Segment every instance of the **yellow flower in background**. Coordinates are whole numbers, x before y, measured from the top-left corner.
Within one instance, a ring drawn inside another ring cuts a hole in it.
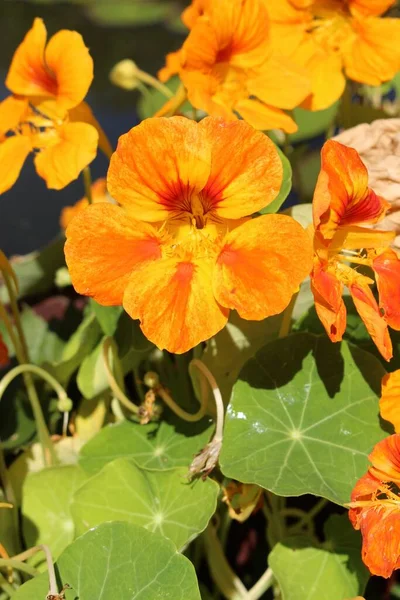
[[[241,117],[254,127],[263,130],[278,128],[288,132],[295,132],[298,128],[292,118],[284,110],[295,109],[311,92],[309,79],[305,71],[286,59],[274,56],[269,38],[269,20],[264,0],[221,0],[211,2],[195,2],[184,15],[185,20],[192,28],[181,50],[168,56],[165,68],[160,71],[159,78],[165,82],[172,74],[178,74],[187,92],[188,99],[194,107],[206,111],[209,115],[223,117],[227,122]],[[171,103],[167,103],[165,112],[161,111],[158,116],[165,114]]]
[[[47,32],[42,20],[36,17],[32,27],[14,54],[6,80],[6,85],[13,94],[0,103],[0,193],[7,191],[16,181],[28,154],[33,153],[36,172],[45,180],[48,188],[61,189],[77,178],[82,170],[95,158],[99,142],[106,153],[112,153],[105,136],[84,100],[93,78],[93,61],[80,35],[75,31],[61,30],[47,42]]]
[[[67,206],[62,209],[60,220],[60,225],[63,230],[67,228],[72,219],[89,205],[89,199],[85,196],[78,201],[74,206]],[[92,203],[94,204],[102,202],[107,202],[111,201],[111,198],[107,192],[106,178],[99,178],[93,183],[91,187]]]
[[[278,54],[290,58],[297,64],[307,69],[312,79],[312,93],[304,104],[307,109],[323,110],[339,99],[345,89],[346,77],[358,82],[371,85],[378,85],[393,78],[400,69],[400,45],[396,43],[400,35],[400,19],[380,17],[393,4],[393,0],[264,0],[271,19],[271,38],[273,47]]]

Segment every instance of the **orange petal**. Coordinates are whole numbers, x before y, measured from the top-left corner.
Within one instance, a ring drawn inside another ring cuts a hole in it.
[[[28,102],[24,99],[19,99],[13,96],[10,96],[0,103],[0,138],[6,133],[11,130],[14,130],[22,119],[28,108]]]
[[[26,96],[55,96],[57,92],[57,84],[56,75],[46,70],[44,60],[47,35],[46,29],[42,19],[35,17],[32,28],[28,32],[14,54],[6,80],[6,86],[15,94]]]
[[[217,301],[224,306],[237,310],[241,317],[251,320],[260,320],[283,311],[287,306],[300,284],[309,273],[312,266],[312,248],[308,235],[300,225],[290,217],[282,215],[265,215],[248,221],[233,230],[225,237],[222,248],[218,257],[214,274],[214,291]]]
[[[178,74],[181,68],[182,58],[182,49],[172,53],[167,54],[166,59],[166,63],[164,67],[158,72],[158,78],[163,82],[168,81],[172,76]]]
[[[134,269],[124,296],[123,303],[125,310],[135,319],[140,319],[142,330],[148,339],[161,348],[176,353],[185,352],[213,336],[225,326],[229,312],[218,304],[214,297],[212,289],[212,275],[213,265],[211,261],[203,260],[178,260],[174,258],[165,258]]]
[[[314,267],[311,277],[311,289],[314,297],[316,312],[328,335],[332,342],[336,342],[341,341],[346,328],[346,320],[347,314],[345,305],[342,298],[343,288],[343,284],[332,274],[324,270],[321,264],[317,262]]]
[[[382,418],[392,423],[395,428],[396,433],[400,433],[400,370],[397,370],[384,376],[382,380],[382,391],[379,405]]]
[[[203,128],[191,120],[181,117],[147,119],[119,139],[117,150],[112,157],[108,173],[108,188],[111,194],[119,203],[135,210],[140,218],[147,221],[159,221],[167,219],[172,214],[190,209],[191,196],[200,192],[209,178],[211,162],[211,149]]]
[[[32,149],[31,144],[28,137],[18,135],[7,138],[0,144],[0,194],[3,193],[11,188],[17,180],[23,165],[28,155]]]
[[[400,19],[384,19],[371,17],[362,19],[353,19],[353,29],[355,34],[353,42],[343,46],[343,58],[347,76],[356,81],[371,85],[378,85],[393,78],[400,69],[400,48],[398,44],[393,45],[393,40],[400,38]]]
[[[314,226],[319,228],[326,239],[331,239],[339,225],[343,226],[362,223],[376,223],[383,217],[390,205],[368,188],[368,172],[355,149],[345,146],[334,140],[330,140],[324,144],[321,154],[322,164],[313,199],[313,210]]]
[[[211,170],[207,183],[202,192],[202,196],[219,217],[226,219],[237,219],[253,214],[274,200],[279,192],[283,175],[283,167],[276,148],[269,138],[261,133],[255,131],[246,123],[242,121],[236,121],[227,123],[220,119],[207,118],[200,122],[199,126],[211,148]]]
[[[84,168],[93,161],[97,153],[98,135],[97,131],[92,126],[85,123],[68,123],[57,129],[57,141],[39,152],[36,156],[34,161],[37,172],[46,182],[49,189],[61,189],[76,179]]]
[[[381,309],[383,309],[385,319],[389,326],[396,330],[400,330],[400,260],[396,253],[392,250],[388,249],[377,257],[373,262],[373,270],[375,272],[379,295],[379,304]]]
[[[371,475],[383,482],[393,482],[400,483],[400,434],[395,434],[387,437],[377,444],[369,455],[369,459],[372,465],[369,470]]]
[[[99,137],[98,145],[105,155],[110,159],[113,151],[110,143],[104,131],[98,122],[93,113],[89,105],[85,102],[81,102],[79,105],[70,110],[68,114],[70,122],[81,122],[86,123],[92,126],[97,130]]]
[[[244,99],[239,101],[235,105],[235,109],[246,122],[256,129],[263,130],[280,129],[288,133],[292,133],[296,132],[298,128],[294,120],[290,116],[280,109],[265,105],[265,104],[254,99]]]
[[[75,107],[84,100],[93,79],[93,61],[85,44],[81,35],[75,31],[61,30],[50,39],[45,51],[45,55],[46,67],[56,75],[57,85],[57,103],[61,108],[68,109]]]
[[[388,361],[393,357],[392,346],[389,334],[387,324],[384,318],[381,314],[378,306],[370,288],[367,286],[361,286],[356,283],[352,283],[349,287],[350,292],[356,308],[367,329],[368,332],[384,359]]]
[[[60,220],[60,225],[63,230],[65,230],[74,217],[89,205],[89,200],[85,197],[72,206],[67,206],[62,209]],[[109,197],[107,193],[106,182],[105,178],[99,178],[91,185],[92,200],[93,204],[100,202],[109,202]]]
[[[314,48],[314,53],[310,59],[305,61],[305,65],[311,78],[312,93],[306,101],[302,105],[304,108],[316,111],[327,109],[329,107],[342,96],[346,83],[346,78],[344,77],[342,59],[338,53],[325,51],[319,46]],[[302,53],[309,51],[304,42],[296,55],[296,59],[302,64]],[[312,40],[307,40],[307,43],[313,44]]]
[[[381,15],[394,5],[396,0],[350,0],[349,5],[352,14],[359,16],[377,16]]]
[[[263,64],[262,68],[258,69],[255,77],[250,77],[247,83],[247,88],[252,96],[254,95],[265,103],[281,109],[292,109],[299,105],[311,92],[311,87],[309,75],[305,70],[295,65],[292,59],[288,59],[283,57],[272,57]]]
[[[66,234],[65,255],[73,284],[78,293],[90,296],[103,305],[115,305],[122,304],[123,297],[131,272],[137,264],[157,259],[161,256],[159,236],[152,227],[134,220],[120,207],[106,203],[97,203],[78,213],[67,228]]]

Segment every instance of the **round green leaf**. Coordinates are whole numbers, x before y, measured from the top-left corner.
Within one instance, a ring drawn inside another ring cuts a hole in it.
[[[143,426],[128,421],[115,425],[111,425],[104,428],[82,448],[79,463],[90,475],[99,471],[105,464],[121,457],[134,459],[137,464],[142,467],[157,469],[167,469],[179,466],[188,466],[196,453],[200,451],[210,439],[213,427],[208,419],[204,419],[200,422],[193,424],[184,423],[178,431],[171,423],[162,420],[161,424],[153,423]]]
[[[269,563],[279,584],[283,600],[341,600],[363,594],[369,574],[361,559],[361,538],[358,533],[354,531],[346,515],[334,515],[328,521],[325,528],[325,532],[328,538],[327,542],[321,546],[317,546],[310,539],[303,537],[296,537],[285,540],[277,544],[269,555]]]
[[[161,535],[129,523],[112,522],[103,524],[80,537],[65,550],[57,562],[57,569],[62,585],[67,583],[73,588],[65,593],[67,600],[139,600],[201,600],[194,568],[189,560],[177,552],[172,542]],[[43,600],[48,592],[48,577],[46,573],[23,585],[13,597],[13,600]]]
[[[215,511],[219,487],[215,482],[209,479],[204,481],[198,480],[190,484],[187,479],[187,469],[182,467],[165,471],[142,469],[132,460],[121,458],[106,465],[99,473],[95,475],[74,494],[71,510],[78,535],[90,528],[103,522],[114,520],[124,520],[147,528],[152,531],[157,531],[173,541],[177,547],[181,548],[204,530]]]
[[[74,538],[74,526],[70,510],[70,505],[73,493],[87,478],[85,472],[75,464],[43,469],[43,470],[29,475],[24,482],[22,499],[23,531],[25,541],[28,547],[46,543],[51,549],[53,558],[57,558]],[[44,555],[38,554],[41,563],[44,559]]]
[[[309,493],[324,497],[340,504],[348,502],[355,483],[368,467],[367,456],[377,442],[387,435],[380,427],[378,401],[382,376],[386,373],[375,357],[345,342],[334,344],[327,338],[301,333],[268,344],[246,363],[233,390],[232,399],[228,408],[220,464],[224,475],[246,483],[255,483],[281,496],[296,496]]]

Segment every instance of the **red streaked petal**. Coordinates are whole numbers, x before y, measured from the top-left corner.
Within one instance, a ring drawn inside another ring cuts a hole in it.
[[[400,483],[400,434],[394,434],[384,439],[376,445],[370,454],[369,459],[372,465],[369,470],[371,475],[384,482],[393,482]]]
[[[384,317],[389,326],[396,330],[400,330],[400,260],[394,250],[388,249],[377,257],[373,262],[373,269],[375,273],[379,296],[379,305],[384,311]]]
[[[252,320],[260,320],[279,313],[285,309],[301,283],[309,273],[312,266],[312,250],[310,238],[301,226],[290,217],[282,215],[265,215],[248,221],[228,233],[224,239],[223,246],[217,259],[214,275],[214,293],[219,303],[229,308],[236,309],[241,317]]]
[[[313,199],[313,212],[314,224],[322,233],[326,239],[331,239],[339,226],[352,225],[362,223],[376,223],[383,217],[390,204],[375,194],[368,186],[368,173],[356,150],[329,139],[324,146],[321,154],[322,164]]]
[[[179,354],[187,351],[213,336],[225,326],[228,318],[229,311],[218,304],[212,290],[212,278],[213,262],[206,260],[181,260],[174,258],[164,258],[132,271],[123,301],[123,306],[130,316],[141,321],[141,328],[146,337],[160,348]]]
[[[347,311],[342,298],[343,290],[343,284],[332,274],[324,270],[320,262],[315,264],[311,277],[311,289],[314,296],[316,312],[328,335],[332,342],[341,341],[346,328]]]
[[[352,283],[349,287],[351,295],[357,310],[366,327],[368,332],[384,359],[388,361],[393,357],[392,345],[389,334],[387,324],[384,318],[381,314],[378,306],[370,288],[367,286],[361,286],[356,283]]]

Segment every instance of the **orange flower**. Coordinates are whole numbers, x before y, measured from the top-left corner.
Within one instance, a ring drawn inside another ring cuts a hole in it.
[[[184,10],[182,14],[182,20],[185,25],[190,29],[192,28],[199,17],[205,14],[207,10],[211,7],[212,0],[193,0],[191,5]]]
[[[239,115],[257,129],[263,130],[277,128],[290,132],[296,131],[297,127],[292,118],[281,109],[292,109],[301,103],[310,93],[309,77],[302,68],[292,66],[292,61],[272,56],[272,50],[269,40],[269,22],[264,0],[219,0],[219,2],[195,2],[186,15],[192,28],[190,33],[181,50],[168,56],[166,66],[158,75],[164,81],[177,72],[186,89],[189,100],[197,108],[203,110],[214,116],[220,116],[227,120],[234,120]],[[169,101],[157,116],[166,115],[171,105]]]
[[[312,94],[303,105],[313,110],[320,110],[328,107],[342,95],[345,85],[345,76],[358,82],[373,85],[378,85],[393,78],[400,68],[400,46],[393,43],[400,36],[400,19],[379,18],[394,2],[394,0],[265,0],[271,19],[271,38],[274,49],[280,54],[290,58],[297,64],[307,69],[312,79]]]
[[[80,212],[89,206],[89,199],[85,196],[74,205],[63,208],[60,217],[60,225],[63,230],[65,230],[73,218]],[[107,192],[106,179],[104,178],[99,178],[91,185],[92,202],[93,204],[101,202],[107,202],[111,200]]]
[[[61,189],[78,177],[79,173],[95,158],[100,137],[103,149],[109,151],[108,143],[89,107],[83,101],[93,78],[93,61],[80,35],[72,31],[62,30],[55,34],[46,45],[47,33],[42,20],[36,18],[31,29],[15,52],[6,80],[7,87],[14,95],[0,103],[0,193],[5,192],[14,184],[29,153],[34,153],[35,166],[38,173],[46,181],[48,188]]]
[[[229,309],[236,309],[244,319],[260,320],[283,311],[311,267],[312,249],[308,236],[299,224],[287,216],[270,214],[251,219],[251,215],[270,203],[278,194],[282,180],[282,167],[276,148],[268,138],[242,121],[227,123],[217,118],[206,118],[198,124],[181,117],[148,119],[120,138],[117,150],[112,157],[108,175],[108,189],[120,206],[103,203],[93,205],[77,215],[67,229],[66,257],[73,284],[79,293],[91,296],[104,305],[122,305],[133,319],[140,319],[143,333],[159,347],[178,353],[184,352],[217,333],[227,322]]]
[[[367,473],[357,481],[351,497],[349,516],[354,528],[361,531],[363,540],[362,557],[364,562],[372,574],[388,578],[394,570],[400,568],[400,497],[399,493],[400,479],[400,434],[394,434],[378,443],[368,458],[372,464]]]
[[[373,230],[359,225],[377,223],[385,216],[390,204],[375,194],[368,186],[368,173],[357,152],[353,149],[331,140],[326,143],[322,150],[322,165],[313,200],[314,240],[315,259],[311,279],[317,313],[332,342],[341,340],[346,327],[346,309],[342,299],[343,285],[348,287],[356,307],[369,333],[384,358],[389,361],[392,356],[392,346],[387,326],[400,330],[400,260],[389,246],[395,234],[387,231]],[[370,267],[375,274],[379,295],[379,307],[370,288],[374,280],[359,271],[360,266]],[[352,268],[349,263],[357,266]]]
[[[400,433],[400,369],[385,375],[382,380],[382,390],[380,402],[380,413],[382,418],[392,423],[395,429],[396,433]]]
[[[4,342],[2,337],[0,333],[0,368],[5,366],[8,364],[9,360],[9,356],[7,347]]]

